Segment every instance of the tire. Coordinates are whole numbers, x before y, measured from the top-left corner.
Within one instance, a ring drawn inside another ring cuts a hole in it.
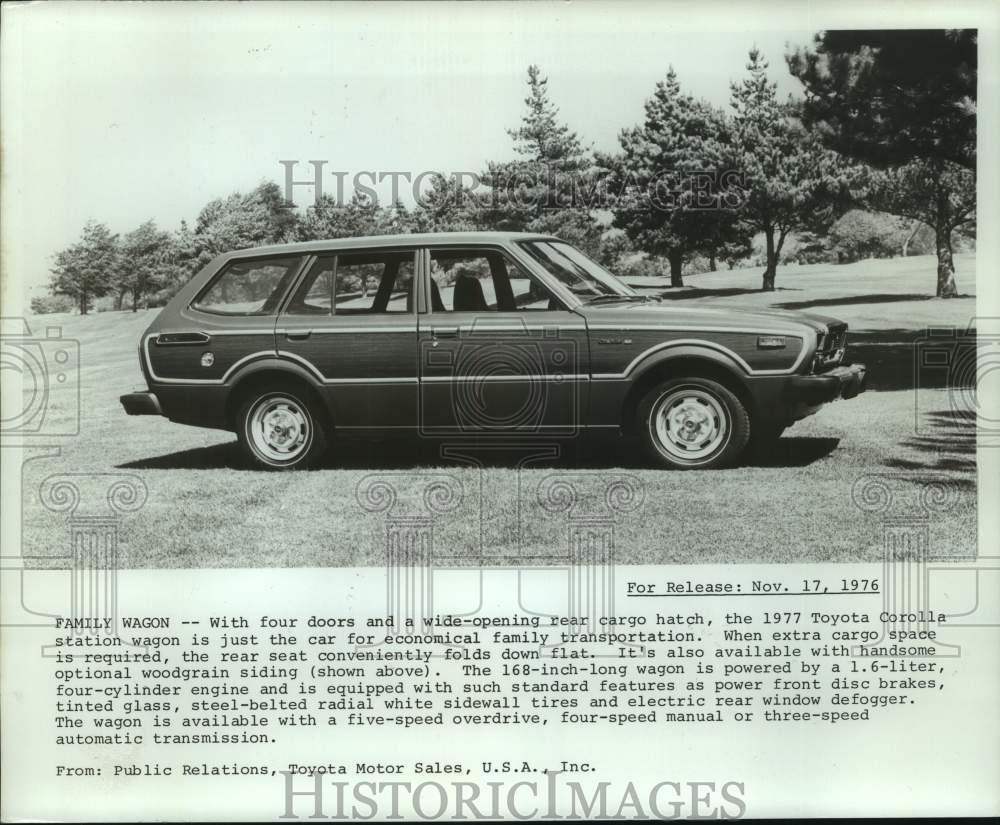
[[[675,469],[709,469],[728,466],[736,462],[746,447],[750,433],[750,422],[746,408],[736,395],[726,387],[712,380],[694,377],[669,379],[652,388],[638,406],[636,427],[646,454],[659,466]]]
[[[315,404],[301,388],[293,384],[273,384],[252,392],[239,407],[236,420],[238,442],[244,455],[256,469],[283,470],[300,469],[315,465],[326,452],[327,438],[323,423]]]

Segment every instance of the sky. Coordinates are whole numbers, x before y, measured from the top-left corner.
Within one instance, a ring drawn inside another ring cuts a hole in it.
[[[194,218],[207,201],[270,179],[284,183],[282,160],[298,160],[297,178],[312,175],[307,160],[325,160],[328,171],[479,171],[486,160],[512,158],[512,142],[505,130],[517,125],[523,110],[527,65],[540,64],[563,120],[597,150],[614,151],[620,129],[641,121],[644,101],[672,64],[685,91],[725,107],[731,80],[744,74],[748,50],[756,43],[769,60],[780,94],[796,93],[800,84],[788,75],[783,56],[789,46],[809,44],[815,28],[761,29],[759,19],[785,19],[771,14],[745,19],[704,4],[695,17],[688,6],[563,3],[536,5],[451,5],[201,4],[5,4],[2,30],[4,268],[15,265],[29,283],[45,283],[52,254],[75,240],[88,217],[105,222],[116,232],[126,232],[150,218],[168,230]],[[297,200],[310,200],[309,190],[298,189]]]

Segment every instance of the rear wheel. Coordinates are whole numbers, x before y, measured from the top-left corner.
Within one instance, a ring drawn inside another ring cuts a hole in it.
[[[671,379],[654,387],[639,404],[637,428],[647,454],[659,465],[677,469],[714,468],[734,463],[746,446],[750,429],[748,413],[739,398],[727,388],[712,380],[692,377]]]
[[[251,393],[240,407],[237,417],[237,434],[239,443],[245,455],[257,468],[273,470],[296,469],[313,465],[326,451],[326,436],[318,413],[304,392],[296,386],[273,385]]]

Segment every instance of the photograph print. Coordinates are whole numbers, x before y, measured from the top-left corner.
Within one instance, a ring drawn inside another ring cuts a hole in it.
[[[614,564],[879,562],[887,517],[926,524],[930,555],[959,559],[977,554],[977,440],[993,436],[976,400],[984,343],[977,319],[977,30],[967,29],[686,31],[649,6],[621,49],[600,31],[601,7],[570,8],[560,23],[545,6],[519,12],[535,29],[467,24],[482,12],[466,7],[439,46],[374,12],[363,40],[342,20],[360,11],[317,4],[306,28],[263,3],[247,9],[242,26],[182,26],[220,9],[152,7],[125,19],[110,5],[84,5],[69,29],[43,13],[21,27],[21,49],[53,79],[44,99],[12,102],[19,118],[5,150],[25,185],[5,265],[21,272],[23,295],[4,307],[3,364],[22,376],[22,404],[4,407],[4,436],[23,439],[21,549],[28,566],[62,567],[74,519],[101,516],[115,522],[118,566],[131,568],[383,566],[387,563],[387,531],[414,518],[432,527],[436,563],[464,567],[544,564],[563,553],[568,529],[593,522],[614,533]]]

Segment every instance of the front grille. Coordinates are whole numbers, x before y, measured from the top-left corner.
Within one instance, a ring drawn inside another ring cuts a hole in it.
[[[818,345],[813,365],[813,372],[822,372],[832,369],[842,363],[846,354],[847,324],[829,324],[827,332],[818,334]]]

